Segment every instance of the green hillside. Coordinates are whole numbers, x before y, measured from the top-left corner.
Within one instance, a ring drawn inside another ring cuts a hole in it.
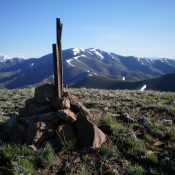
[[[170,91],[174,92],[175,90],[175,74],[168,74],[157,78],[141,81],[135,81],[137,82],[129,81],[123,81],[112,78],[96,76],[92,76],[82,81],[77,85],[73,86],[76,87],[94,88],[105,89],[128,89],[135,90],[140,89],[143,85],[147,85],[147,89],[151,90],[166,91]]]
[[[107,141],[99,150],[83,149],[79,149],[71,142],[67,142],[60,150],[55,152],[49,145],[42,149],[34,152],[30,147],[3,143],[3,137],[4,139],[3,131],[7,119],[18,115],[19,109],[25,106],[25,101],[33,96],[33,89],[9,90],[0,90],[0,170],[0,174],[23,174],[52,175],[60,174],[71,175],[77,175],[75,174],[86,175],[116,174],[125,175],[146,175],[163,174],[173,175],[175,171],[175,93],[165,93],[152,91],[138,92],[140,91],[112,90],[98,90],[81,88],[83,89],[69,89],[69,91],[79,97],[79,98],[90,110],[94,116],[90,120],[97,124],[102,131],[106,133],[107,137]],[[130,116],[128,120],[126,120],[126,116]]]
[[[82,81],[78,84],[73,87],[79,88],[80,87],[90,88],[107,89],[133,89],[137,88],[138,84],[134,82],[130,81],[122,81],[117,79],[105,77],[97,76],[91,76],[86,79]]]
[[[171,74],[169,74],[162,76],[158,78],[147,80],[143,81],[144,83],[149,85],[149,89],[151,89],[161,91],[173,91],[174,93],[175,89],[175,73]]]

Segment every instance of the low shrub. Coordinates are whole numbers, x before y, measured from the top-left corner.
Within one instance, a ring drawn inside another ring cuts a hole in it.
[[[128,175],[144,175],[145,173],[145,172],[144,168],[138,165],[133,165],[135,166],[130,166],[128,169]]]

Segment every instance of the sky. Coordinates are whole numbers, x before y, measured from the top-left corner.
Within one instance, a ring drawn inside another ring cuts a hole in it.
[[[62,43],[63,49],[74,48],[74,47],[86,49],[95,47],[105,51],[112,52],[122,55],[131,55],[141,57],[158,57],[175,58],[175,0],[0,0],[0,54],[6,54],[12,57],[15,56],[23,56],[27,58],[32,57],[39,57],[52,52],[52,44],[56,42],[56,18],[61,18],[63,25]]]

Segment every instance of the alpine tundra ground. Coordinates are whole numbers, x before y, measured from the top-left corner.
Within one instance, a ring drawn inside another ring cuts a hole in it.
[[[68,91],[76,95],[90,110],[93,114],[93,118],[90,119],[98,125],[101,130],[107,135],[107,141],[99,150],[85,149],[78,149],[75,143],[70,140],[62,143],[62,149],[56,152],[52,148],[48,143],[44,148],[34,152],[31,148],[24,145],[16,145],[5,142],[5,136],[3,133],[7,120],[12,117],[18,116],[19,109],[25,106],[25,101],[28,99],[33,97],[34,89],[0,90],[0,174],[13,174],[17,175],[28,174],[38,174],[47,175],[62,174],[73,175],[77,174],[82,175],[97,175],[103,174],[107,175],[118,174],[129,174],[133,175],[152,174],[172,175],[175,174],[175,93],[148,91],[142,92],[138,91],[116,90],[105,90],[83,89],[69,89]]]

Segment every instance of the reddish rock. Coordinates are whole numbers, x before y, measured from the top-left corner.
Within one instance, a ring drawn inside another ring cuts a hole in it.
[[[70,100],[71,111],[72,110],[76,115],[80,115],[78,114],[85,116],[87,117],[85,118],[91,118],[93,117],[89,110],[82,104],[84,103],[81,103],[79,99],[75,96],[68,93],[66,93],[64,94],[66,98]]]
[[[51,103],[52,108],[55,110],[66,109],[70,109],[70,100],[64,97],[59,99],[54,99]]]
[[[75,128],[78,139],[78,141],[81,147],[86,148],[92,147],[93,149],[101,147],[102,143],[104,143],[106,141],[106,137],[104,133],[96,126],[86,119],[87,118],[81,117],[83,118],[80,118],[76,121],[73,124],[73,125]]]
[[[71,111],[69,109],[65,109],[67,110],[64,110],[64,114],[65,113],[67,118],[70,123],[71,123],[77,120],[77,118],[75,114]]]

